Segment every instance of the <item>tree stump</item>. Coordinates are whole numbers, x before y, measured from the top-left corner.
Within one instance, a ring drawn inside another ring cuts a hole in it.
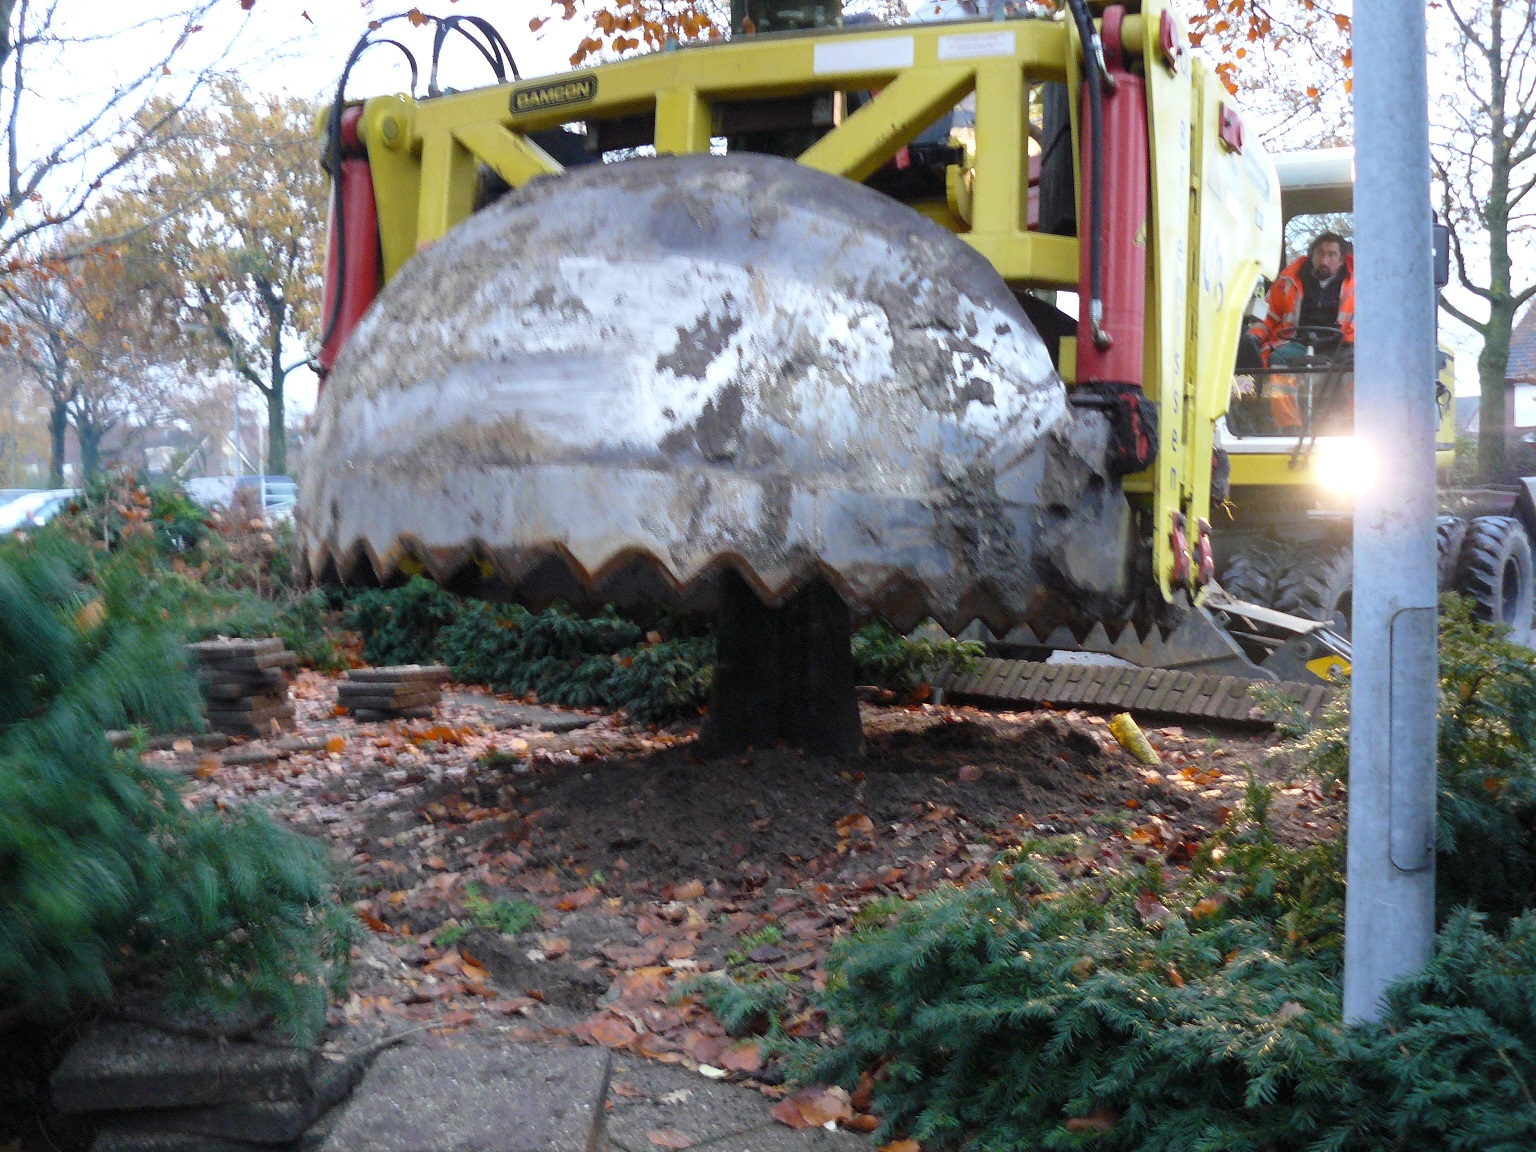
[[[851,613],[837,592],[824,578],[813,581],[778,608],[767,607],[737,572],[728,569],[720,576],[716,659],[709,709],[701,735],[701,748],[706,755],[723,756],[782,743],[819,754],[852,757],[862,755],[863,743],[851,649]]]

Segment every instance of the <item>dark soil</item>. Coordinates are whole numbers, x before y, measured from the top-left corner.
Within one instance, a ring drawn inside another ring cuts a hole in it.
[[[541,774],[515,784],[517,804],[531,815],[537,838],[557,844],[587,868],[657,889],[687,878],[757,886],[796,882],[806,871],[843,870],[842,855],[867,868],[894,855],[915,855],[916,841],[941,838],[945,829],[1021,836],[1083,830],[1106,809],[1124,811],[1127,800],[1162,813],[1196,835],[1217,825],[1222,801],[1202,798],[1163,781],[1149,783],[1142,767],[1104,736],[1046,713],[1013,720],[978,714],[957,719],[897,710],[871,711],[866,717],[867,755],[858,761],[831,760],[780,747],[725,760],[702,760],[687,746],[643,756],[594,762],[577,771]],[[836,823],[857,813],[869,816],[874,834],[848,836]],[[893,827],[910,824],[916,834],[891,845]],[[878,851],[881,841],[903,852]]]

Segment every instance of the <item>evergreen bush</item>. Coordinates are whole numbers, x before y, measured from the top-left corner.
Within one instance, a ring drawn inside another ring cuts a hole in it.
[[[378,666],[437,663],[439,657],[439,633],[459,619],[466,603],[424,577],[415,576],[402,586],[389,589],[362,589],[350,594],[343,614],[343,625],[362,636],[364,660]]]
[[[973,670],[984,649],[980,642],[955,640],[945,636],[921,635],[914,639],[903,636],[882,621],[876,621],[856,631],[851,641],[857,682],[901,692],[931,681],[941,672],[960,674]]]
[[[1536,664],[1530,650],[1510,641],[1507,627],[1477,622],[1463,597],[1445,596],[1440,611],[1436,891],[1439,915],[1443,919],[1460,906],[1472,907],[1498,925],[1536,904]],[[1294,737],[1291,754],[1298,768],[1321,776],[1326,789],[1342,796],[1348,777],[1349,715],[1347,695],[1341,694],[1314,728],[1295,716],[1287,717]]]
[[[1332,1140],[1347,1152],[1401,1149],[1416,1152],[1525,1152],[1536,1147],[1536,912],[1512,919],[1502,933],[1489,931],[1484,918],[1464,908],[1453,914],[1438,934],[1434,956],[1423,972],[1392,986],[1381,1022],[1350,1034],[1349,1072],[1356,1085],[1357,1108],[1341,1116]]]
[[[656,722],[697,714],[708,698],[714,646],[708,637],[663,638],[608,609],[587,619],[558,604],[536,615],[520,607],[474,603],[465,606],[459,619],[440,634],[439,651],[458,679],[521,695],[531,693],[544,702],[580,707],[624,708],[635,721]]]
[[[349,592],[343,617],[345,625],[362,636],[364,658],[374,664],[445,662],[457,679],[556,704],[626,710],[633,719],[650,723],[698,715],[709,699],[715,645],[710,635],[659,635],[608,608],[587,618],[559,604],[536,614],[518,606],[461,599],[419,575],[398,588]],[[980,644],[941,638],[907,639],[880,622],[857,631],[852,640],[858,682],[904,691],[933,679],[940,671],[967,672],[983,652]]]
[[[1136,1152],[1231,1149],[1391,1152],[1536,1149],[1536,855],[1532,833],[1536,666],[1499,631],[1473,622],[1462,604],[1448,601],[1441,613],[1438,876],[1444,921],[1430,966],[1390,990],[1383,1020],[1366,1028],[1341,1026],[1343,841],[1294,849],[1269,829],[1267,790],[1252,785],[1241,809],[1206,844],[1177,886],[1154,869],[1111,870],[1063,885],[1049,866],[1052,844],[1030,844],[999,863],[986,884],[937,892],[862,920],[834,952],[822,1004],[840,1047],[796,1047],[797,1076],[853,1084],[872,1071],[884,1135],[908,1134],[933,1147],[991,1152],[1083,1148]],[[1290,754],[1340,798],[1347,770],[1348,712],[1345,699],[1315,729],[1293,728]]]
[[[44,533],[32,542],[0,546],[0,802],[0,1009],[53,1017],[111,997],[120,986],[154,981],[174,1007],[272,1016],[294,1037],[310,1036],[322,1020],[327,992],[344,977],[350,921],[337,902],[324,848],[281,828],[252,808],[231,813],[185,808],[174,777],[141,764],[136,750],[116,751],[105,738],[107,729],[185,730],[199,726],[197,692],[184,665],[183,635],[167,625],[162,596],[131,546],[105,555],[72,545],[65,535]]]
[[[823,1007],[845,1040],[840,1047],[800,1052],[800,1075],[854,1085],[861,1073],[878,1069],[875,1099],[886,1136],[902,1132],[941,1149],[960,1145],[979,1150],[1266,1148],[1322,1136],[1337,1113],[1337,937],[1340,903],[1337,862],[1321,852],[1282,851],[1256,824],[1252,809],[1232,826],[1233,850],[1185,890],[1170,891],[1156,868],[1138,868],[1063,887],[1052,875],[1049,844],[1028,844],[997,864],[988,883],[923,896],[886,923],[858,933],[834,949]],[[1308,881],[1319,870],[1328,883]]]

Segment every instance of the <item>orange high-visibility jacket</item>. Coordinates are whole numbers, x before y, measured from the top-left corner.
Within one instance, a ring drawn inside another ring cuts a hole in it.
[[[1303,292],[1301,270],[1310,258],[1305,256],[1296,260],[1282,271],[1269,291],[1267,298],[1268,315],[1263,321],[1251,327],[1248,332],[1261,343],[1264,362],[1268,363],[1271,350],[1292,338],[1300,314]],[[1346,254],[1345,259],[1345,280],[1341,287],[1337,326],[1343,334],[1343,340],[1351,345],[1354,341],[1354,301],[1353,256]]]

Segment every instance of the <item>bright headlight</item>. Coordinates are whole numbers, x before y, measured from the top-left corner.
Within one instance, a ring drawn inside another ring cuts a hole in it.
[[[1316,444],[1313,457],[1313,471],[1319,485],[1328,491],[1341,494],[1355,494],[1366,490],[1375,483],[1377,472],[1377,459],[1373,448],[1368,442],[1352,437],[1338,437],[1319,440]]]

